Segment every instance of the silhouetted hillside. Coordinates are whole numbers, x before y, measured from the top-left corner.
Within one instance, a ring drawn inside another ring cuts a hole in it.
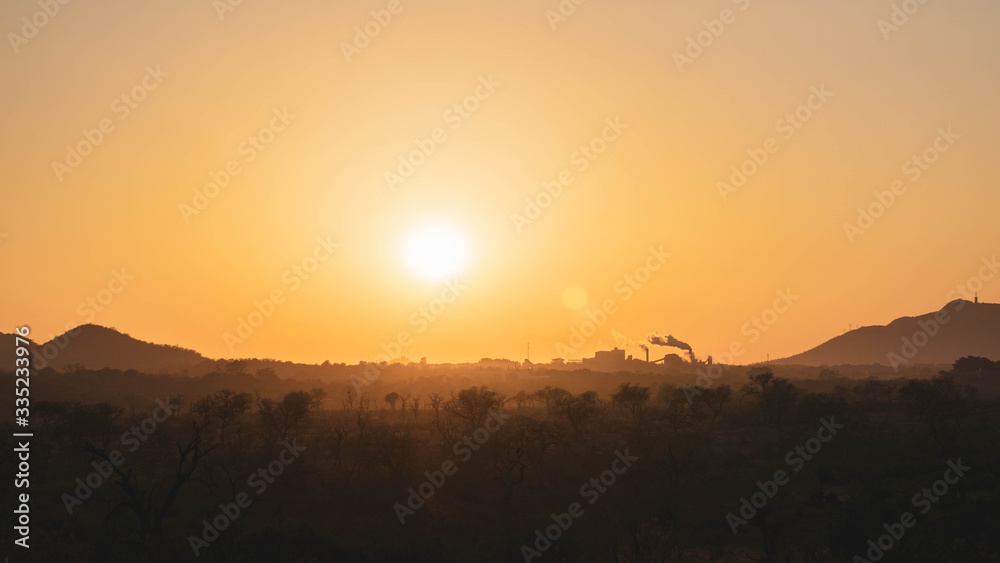
[[[886,326],[863,327],[846,333],[804,353],[771,362],[776,364],[810,366],[837,365],[881,365],[894,367],[907,364],[928,364],[951,365],[961,357],[974,356],[1000,360],[1000,304],[977,304],[958,299],[936,313],[898,319]],[[77,365],[93,370],[105,369],[132,370],[153,374],[202,375],[224,369],[230,361],[209,359],[192,350],[142,341],[110,328],[87,323],[46,343],[32,345],[34,365],[38,370],[48,367],[61,371],[70,366]],[[249,373],[268,370],[283,378],[330,380],[356,374],[358,365],[332,364],[314,365],[268,359],[245,359],[239,361],[238,371]],[[0,333],[0,365],[13,366],[15,335]],[[384,368],[383,379],[409,378],[419,375],[419,366],[391,366]],[[454,365],[451,369],[472,368],[478,366]]]
[[[16,355],[16,335],[12,333],[0,333],[0,371],[12,371],[15,365]]]
[[[342,378],[357,371],[357,367],[335,364],[314,365],[269,359],[241,359],[234,364],[232,360],[206,358],[196,351],[174,346],[145,342],[113,329],[88,323],[44,343],[33,342],[31,347],[34,367],[39,370],[47,368],[63,371],[69,366],[78,365],[91,370],[113,369],[123,371],[133,370],[150,374],[168,373],[178,375],[200,376],[217,371],[232,371],[252,374],[262,370],[269,370],[279,377],[304,380]],[[0,333],[0,371],[8,371],[15,361],[15,334]]]
[[[978,356],[1000,361],[1000,304],[977,304],[957,299],[945,306],[941,311],[920,316],[899,318],[886,326],[869,326],[850,331],[806,352],[773,363],[816,366],[842,364],[865,365],[876,364],[893,365],[901,362],[950,365],[963,356]]]
[[[0,333],[0,347],[2,347],[2,352],[0,352],[0,359],[5,361],[8,357],[12,358],[14,357],[15,341],[15,334]]]
[[[39,368],[50,367],[59,370],[71,365],[78,364],[90,369],[108,368],[122,370],[132,369],[148,373],[158,373],[165,372],[183,374],[189,370],[200,371],[211,371],[215,363],[194,351],[178,347],[148,343],[111,329],[91,324],[83,325],[44,344],[33,348],[34,365]]]

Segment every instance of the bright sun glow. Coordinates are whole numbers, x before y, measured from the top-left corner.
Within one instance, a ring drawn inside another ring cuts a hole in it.
[[[571,286],[566,288],[565,288],[562,294],[562,300],[565,306],[572,310],[581,310],[588,304],[588,295],[585,289],[579,286]]]
[[[422,279],[434,281],[440,280],[459,274],[465,267],[469,258],[469,246],[464,234],[450,227],[440,225],[424,226],[408,235],[402,248],[403,259],[410,271]]]

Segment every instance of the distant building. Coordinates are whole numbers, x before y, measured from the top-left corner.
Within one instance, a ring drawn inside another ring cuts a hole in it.
[[[597,351],[592,361],[596,363],[622,363],[626,361],[625,350],[616,347],[610,351]]]
[[[587,358],[577,361],[568,360],[566,364],[580,364],[582,368],[595,371],[614,372],[622,371],[641,372],[660,372],[663,368],[674,369],[687,369],[691,365],[676,354],[669,354],[660,359],[651,362],[636,358],[630,355],[626,356],[625,350],[617,347],[609,351],[596,351],[594,358]]]

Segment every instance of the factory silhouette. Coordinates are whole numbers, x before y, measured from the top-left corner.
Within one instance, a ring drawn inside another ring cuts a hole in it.
[[[563,365],[595,371],[614,372],[625,371],[638,372],[661,371],[665,369],[683,369],[703,364],[711,365],[712,357],[703,362],[696,357],[690,345],[675,338],[671,335],[664,338],[655,334],[648,337],[645,342],[635,343],[629,343],[626,338],[620,337],[620,344],[611,350],[603,351],[596,351],[593,358],[571,359],[565,360]],[[677,348],[687,352],[688,360],[675,353],[669,353],[658,359],[650,360],[650,346]],[[645,359],[637,358],[630,354],[626,355],[625,346],[630,344],[636,346],[643,350]]]

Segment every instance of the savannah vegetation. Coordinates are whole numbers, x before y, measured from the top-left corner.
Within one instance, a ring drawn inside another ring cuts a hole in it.
[[[811,562],[851,561],[907,510],[918,520],[881,561],[976,562],[1000,559],[1000,520],[992,517],[998,505],[1000,363],[967,357],[940,373],[846,377],[837,368],[731,367],[710,387],[693,387],[694,374],[613,374],[582,372],[447,372],[427,365],[389,370],[371,385],[356,389],[343,378],[305,381],[280,378],[267,368],[251,371],[244,362],[220,362],[215,370],[200,377],[84,369],[44,370],[33,378],[31,477],[32,556],[44,561],[455,561],[525,561],[523,546],[535,549],[537,536],[575,501],[584,512],[532,561],[652,562],[656,561]],[[941,477],[949,460],[960,459],[972,469],[924,514],[914,508],[911,497]],[[791,478],[734,534],[727,517],[781,469]],[[825,417],[844,427],[795,473],[787,454],[816,435]],[[190,538],[205,539],[205,527],[242,493],[252,501],[195,555]],[[608,486],[587,486],[627,450],[636,460]],[[4,434],[0,462],[8,476],[16,472],[10,426]],[[303,450],[267,480],[258,473],[274,465],[291,441]],[[123,460],[109,475],[90,479],[88,499],[77,490],[117,452]],[[177,406],[147,434],[158,399]],[[429,479],[433,495],[409,499]],[[13,488],[3,488],[3,506],[14,506]],[[1,531],[4,546],[12,545],[12,530]],[[444,467],[452,469],[443,481],[433,475]]]

